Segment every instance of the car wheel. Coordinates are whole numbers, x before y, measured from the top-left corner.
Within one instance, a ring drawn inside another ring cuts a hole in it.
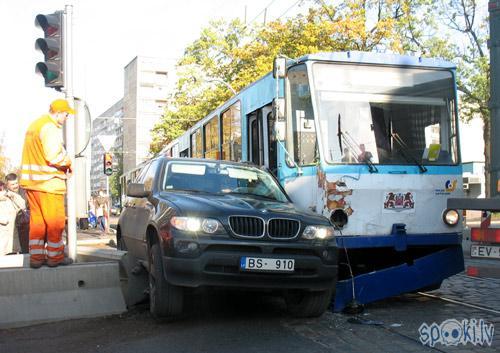
[[[289,290],[285,294],[285,299],[287,306],[288,312],[294,316],[304,318],[321,316],[326,311],[332,300],[332,289],[322,291]]]
[[[149,258],[150,260],[149,281],[150,311],[155,318],[171,317],[179,314],[182,312],[183,300],[183,292],[181,287],[175,286],[170,284],[165,280],[162,261],[161,252],[159,244],[154,244],[150,250]]]
[[[127,251],[128,250],[126,245],[121,234],[118,233],[116,239],[117,237],[116,247],[117,245],[117,250]]]

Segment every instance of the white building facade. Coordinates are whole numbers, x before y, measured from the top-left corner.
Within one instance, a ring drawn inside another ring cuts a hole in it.
[[[167,103],[167,97],[171,86],[169,78],[169,65],[165,59],[138,56],[131,61],[125,68],[125,78],[124,82],[125,86],[123,102],[123,171],[126,172],[132,169],[139,164],[150,157],[149,149],[152,140],[151,131],[154,126],[159,120],[163,114]]]

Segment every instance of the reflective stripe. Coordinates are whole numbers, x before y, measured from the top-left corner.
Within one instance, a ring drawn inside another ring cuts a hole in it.
[[[45,243],[45,241],[43,240],[32,239],[34,240],[29,240],[29,245],[42,245],[42,247]]]
[[[63,254],[63,251],[47,251],[47,255],[50,257],[53,257]]]
[[[64,246],[64,244],[62,240],[60,242],[56,243],[51,242],[47,242],[47,246],[49,247],[56,248],[60,248],[58,247]]]
[[[49,174],[45,175],[29,174],[21,174],[21,179],[26,180],[42,181],[46,181],[55,178],[66,179],[66,175],[61,172],[60,174]]]
[[[23,165],[21,166],[21,170],[31,171],[46,172],[58,172],[59,170],[55,167],[50,166],[46,165],[35,165],[32,164],[28,165]]]
[[[30,254],[34,255],[38,255],[39,254],[43,255],[46,252],[42,249],[43,250],[39,249],[30,249]]]
[[[51,164],[52,164],[56,165],[59,164],[64,161],[65,157],[66,159],[66,154],[64,150],[60,152],[55,158],[48,162]]]

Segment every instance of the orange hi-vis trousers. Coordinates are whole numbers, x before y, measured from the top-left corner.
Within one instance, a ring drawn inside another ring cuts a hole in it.
[[[45,262],[47,255],[47,263],[55,265],[61,262],[64,258],[64,244],[62,240],[62,233],[65,227],[65,218],[64,195],[31,190],[26,190],[30,211],[30,223],[29,244],[30,262],[34,264],[40,264]],[[45,250],[45,243],[46,245],[46,253]]]

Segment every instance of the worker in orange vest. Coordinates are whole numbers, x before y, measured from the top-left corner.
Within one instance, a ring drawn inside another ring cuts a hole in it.
[[[74,115],[74,111],[65,99],[57,99],[51,103],[48,114],[43,115],[32,123],[26,132],[23,150],[20,184],[26,191],[30,212],[30,228],[29,241],[30,267],[39,268],[45,263],[51,267],[70,264],[73,260],[64,257],[64,244],[62,238],[62,233],[65,227],[65,212],[64,195],[66,191],[66,179],[71,176],[71,161],[64,147],[62,137],[62,127],[69,115]]]

